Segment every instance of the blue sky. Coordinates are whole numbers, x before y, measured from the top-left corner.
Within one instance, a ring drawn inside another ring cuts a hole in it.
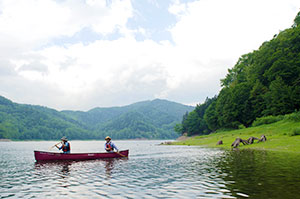
[[[158,42],[165,40],[172,42],[172,38],[170,32],[167,30],[171,27],[175,25],[177,20],[175,15],[168,12],[168,7],[171,5],[172,1],[165,0],[158,3],[154,1],[142,1],[134,0],[133,7],[136,11],[136,15],[128,20],[128,27],[132,29],[141,28],[145,29],[148,33],[147,36],[140,34],[139,33],[135,35],[136,39],[140,41],[146,39],[151,39]]]
[[[34,104],[62,110],[68,109],[75,110],[88,110],[95,107],[102,107],[121,106],[144,100],[150,100],[160,98],[191,105],[195,105],[204,101],[206,97],[212,97],[220,91],[220,79],[225,78],[228,68],[232,68],[240,56],[257,49],[265,41],[269,40],[281,30],[291,27],[293,20],[300,8],[300,0],[162,0],[66,0],[62,1],[48,0],[0,0],[0,95],[19,103]]]
[[[172,43],[172,37],[169,29],[176,24],[178,20],[176,16],[168,11],[168,9],[174,1],[169,0],[165,0],[158,3],[158,2],[150,0],[141,1],[137,0],[132,1],[133,16],[129,18],[126,24],[127,28],[133,30],[140,29],[144,29],[148,34],[144,34],[140,32],[135,32],[134,36],[137,41],[143,41],[149,39],[158,42],[167,40]],[[87,44],[93,42],[97,40],[116,40],[123,37],[123,35],[117,29],[107,34],[101,34],[101,32],[97,32],[93,31],[91,27],[84,27],[78,32],[73,35],[69,36],[65,36],[52,39],[47,45],[55,45],[74,44],[80,42]],[[111,6],[112,2],[110,1],[106,1],[106,6]],[[193,2],[190,0],[185,0],[181,2],[184,3]]]

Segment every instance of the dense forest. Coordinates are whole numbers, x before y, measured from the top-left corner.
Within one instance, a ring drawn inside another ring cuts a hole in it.
[[[192,111],[195,107],[188,106],[173,102],[158,99],[151,101],[145,101],[121,107],[103,108],[96,108],[86,112],[80,111],[59,111],[45,107],[39,106],[20,104],[15,103],[5,98],[0,96],[0,139],[9,139],[30,140],[34,139],[41,140],[59,139],[63,136],[67,136],[70,139],[103,139],[108,135],[115,139],[172,139],[178,137],[178,134],[173,130],[176,123],[180,122],[182,115],[188,111]]]
[[[269,41],[263,43],[259,49],[241,56],[233,68],[228,70],[228,73],[225,78],[221,80],[221,84],[222,88],[218,95],[212,98],[207,98],[203,104],[198,104],[193,112],[183,114],[182,123],[175,125],[175,130],[181,134],[186,133],[189,135],[200,134],[207,134],[215,131],[219,129],[229,129],[246,128],[252,125],[255,120],[264,117],[281,115],[299,111],[300,105],[300,11],[294,20],[292,27],[283,31],[276,35]]]

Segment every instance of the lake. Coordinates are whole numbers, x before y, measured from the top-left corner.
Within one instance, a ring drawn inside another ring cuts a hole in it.
[[[235,150],[229,151],[191,146],[177,146],[159,145],[162,141],[114,141],[120,150],[129,149],[129,157],[109,160],[99,160],[46,163],[36,163],[33,154],[33,150],[48,150],[55,142],[51,141],[9,142],[0,142],[0,153],[1,157],[0,164],[0,198],[279,198],[300,198],[298,191],[300,184],[300,158],[298,154],[247,150]],[[104,152],[104,141],[70,141],[72,152]]]

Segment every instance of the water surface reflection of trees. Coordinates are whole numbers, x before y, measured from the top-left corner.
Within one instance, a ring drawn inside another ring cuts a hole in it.
[[[233,150],[225,153],[212,164],[219,170],[221,176],[225,182],[228,190],[230,190],[233,196],[240,198],[241,194],[245,194],[252,198],[298,198],[298,188],[300,185],[300,156],[296,154],[250,150]]]

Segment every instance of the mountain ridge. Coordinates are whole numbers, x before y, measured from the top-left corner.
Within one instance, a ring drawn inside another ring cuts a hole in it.
[[[60,111],[42,106],[36,105],[21,104],[15,103],[4,97],[0,96],[0,139],[17,139],[21,140],[36,139],[48,140],[49,139],[58,139],[65,134],[71,139],[103,139],[107,134],[115,138],[113,139],[134,139],[138,138],[159,139],[163,138],[168,139],[178,137],[177,133],[175,133],[173,129],[176,123],[180,122],[184,113],[192,111],[194,107],[181,104],[176,102],[172,102],[167,100],[157,99],[138,102],[129,105],[116,107],[96,107],[87,111],[78,111],[66,110]]]

